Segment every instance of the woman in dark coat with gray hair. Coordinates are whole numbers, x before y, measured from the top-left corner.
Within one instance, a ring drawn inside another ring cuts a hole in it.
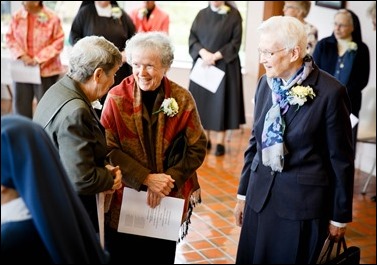
[[[58,149],[61,160],[73,185],[83,202],[95,226],[98,226],[96,202],[95,194],[102,192],[111,192],[121,187],[121,175],[120,170],[108,164],[106,159],[107,153],[107,148],[104,130],[91,104],[101,98],[110,88],[114,82],[114,77],[122,62],[122,56],[118,48],[112,43],[103,37],[95,36],[88,36],[78,41],[73,47],[69,56],[69,68],[67,74],[51,87],[43,97],[37,107],[33,120],[43,126]]]

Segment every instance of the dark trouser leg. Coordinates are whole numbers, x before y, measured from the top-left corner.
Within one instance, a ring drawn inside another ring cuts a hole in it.
[[[16,114],[22,115],[27,117],[32,118],[32,103],[34,96],[34,86],[41,86],[39,85],[32,84],[26,83],[20,83],[14,82],[13,84],[14,88],[13,107],[13,113]]]

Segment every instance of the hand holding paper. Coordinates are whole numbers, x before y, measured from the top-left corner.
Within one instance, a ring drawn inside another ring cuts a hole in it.
[[[10,66],[11,74],[12,81],[22,83],[42,84],[41,83],[40,69],[39,65],[31,66],[23,64],[25,63],[21,60],[16,60],[11,62]]]

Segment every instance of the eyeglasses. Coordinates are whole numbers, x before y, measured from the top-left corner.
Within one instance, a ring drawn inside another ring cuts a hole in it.
[[[350,26],[350,24],[339,24],[335,22],[334,25],[335,28],[339,27],[340,28],[345,28]]]
[[[298,9],[298,7],[297,6],[289,5],[284,5],[283,10],[286,9],[290,9],[290,8],[294,9]]]
[[[275,54],[282,51],[286,50],[286,48],[282,48],[282,49],[271,52],[272,51],[262,50],[258,49],[259,55],[262,56],[262,54],[265,58],[269,59],[273,57],[274,55]]]

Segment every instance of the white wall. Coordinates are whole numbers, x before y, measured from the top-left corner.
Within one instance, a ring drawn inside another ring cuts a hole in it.
[[[365,136],[376,135],[376,37],[376,32],[374,32],[371,20],[367,15],[367,8],[375,1],[347,1],[347,8],[351,10],[357,14],[361,22],[363,40],[369,48],[370,54],[370,63],[371,67],[370,72],[369,82],[367,86],[363,91],[363,99],[359,123],[359,136]],[[249,1],[247,22],[246,51],[245,66],[243,70],[244,86],[244,95],[246,112],[247,126],[250,127],[253,119],[253,106],[252,101],[258,79],[258,73],[259,67],[257,47],[258,43],[256,28],[262,22],[263,16],[264,1]],[[315,5],[315,1],[311,1],[312,5],[311,10],[306,20],[316,26],[319,32],[319,40],[332,34],[333,28],[333,18],[337,10],[318,6]],[[367,144],[358,144],[355,166],[366,172],[370,171],[372,165],[376,158],[375,151],[375,145]],[[185,87],[188,87],[190,69],[186,68],[177,68],[173,66],[168,75],[168,77]],[[374,168],[374,176],[377,172]]]
[[[371,20],[367,15],[367,8],[375,1],[347,1],[347,7],[357,14],[361,22],[363,40],[369,48],[370,54],[370,62],[371,66],[369,82],[363,93],[363,102],[360,114],[359,129],[359,134],[364,136],[375,135],[376,131],[376,45],[376,32],[374,32]],[[252,100],[255,92],[256,84],[258,80],[258,75],[259,65],[257,48],[258,40],[256,29],[263,19],[263,15],[264,1],[249,1],[248,6],[248,19],[246,27],[246,51],[245,66],[243,70],[244,84],[244,93],[247,123],[247,126],[250,126],[252,122],[253,108]],[[333,18],[337,10],[318,6],[315,5],[315,1],[311,1],[312,5],[311,10],[307,18],[307,21],[317,26],[319,33],[319,39],[331,35],[333,30]],[[189,80],[189,73],[190,69],[186,68],[177,68],[173,66],[167,76],[187,88]]]

